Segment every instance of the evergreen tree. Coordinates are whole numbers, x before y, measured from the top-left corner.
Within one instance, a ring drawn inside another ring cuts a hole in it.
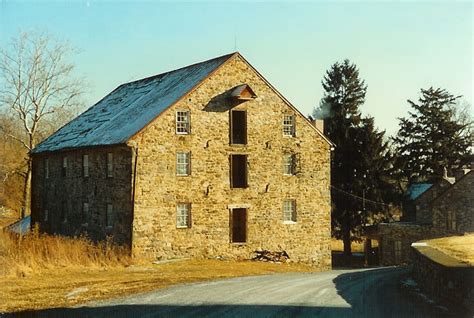
[[[460,96],[456,97],[445,90],[440,88],[435,89],[431,87],[427,89],[421,89],[421,94],[418,103],[408,100],[412,110],[406,118],[400,118],[400,128],[397,134],[393,139],[396,153],[396,168],[400,179],[407,183],[431,181],[442,175],[445,167],[450,173],[455,169],[460,168],[469,161],[472,154],[470,148],[473,142],[472,123],[469,117],[465,117],[462,121],[456,112],[456,102]]]
[[[348,59],[341,63],[336,63],[327,71],[322,83],[325,93],[318,108],[313,113],[313,117],[325,120],[325,134],[337,145],[332,155],[331,169],[332,223],[333,235],[344,240],[344,253],[347,257],[351,255],[351,240],[358,238],[362,227],[371,221],[373,215],[387,209],[386,205],[379,203],[388,200],[391,196],[387,190],[392,188],[386,175],[391,158],[387,144],[384,140],[384,132],[379,132],[374,126],[374,121],[372,117],[362,117],[359,107],[364,104],[367,87],[359,77],[359,72],[355,64],[351,64]]]

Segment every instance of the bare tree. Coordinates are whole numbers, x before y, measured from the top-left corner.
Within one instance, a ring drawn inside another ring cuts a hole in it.
[[[20,135],[11,133],[4,125],[0,125],[0,130],[4,135],[17,141],[26,149],[28,153],[32,150],[44,135],[43,128],[44,123],[67,108],[77,107],[82,90],[82,81],[73,77],[74,64],[67,60],[68,55],[74,52],[68,44],[56,41],[47,34],[22,32],[18,37],[13,39],[6,47],[0,49],[0,108],[19,122],[22,130]],[[26,168],[24,175],[22,217],[30,211],[31,159],[28,154],[25,158]]]

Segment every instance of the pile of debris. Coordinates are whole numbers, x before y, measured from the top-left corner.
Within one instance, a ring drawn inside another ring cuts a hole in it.
[[[255,252],[256,256],[252,258],[252,260],[257,261],[269,262],[274,263],[284,263],[288,262],[289,258],[289,256],[286,251],[276,252],[274,252],[266,250],[256,250]]]

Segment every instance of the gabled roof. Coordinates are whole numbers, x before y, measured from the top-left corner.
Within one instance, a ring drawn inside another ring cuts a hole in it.
[[[93,106],[60,129],[33,149],[32,153],[38,153],[78,147],[111,145],[124,143],[160,114],[200,83],[221,65],[236,53],[233,53],[165,73],[121,85]]]
[[[30,153],[35,154],[73,148],[122,144],[140,132],[151,122],[162,113],[196,88],[215,71],[234,56],[238,56],[291,108],[305,119],[308,123],[330,146],[335,145],[320,131],[295,107],[280,93],[249,63],[237,52],[209,60],[172,71],[121,85],[89,109],[64,126],[33,149]]]
[[[471,178],[473,174],[474,176],[474,170],[471,170],[465,174],[460,178],[455,183],[451,185],[437,196],[432,202],[433,203],[443,197],[454,189],[461,185],[465,182],[468,182],[470,176]]]

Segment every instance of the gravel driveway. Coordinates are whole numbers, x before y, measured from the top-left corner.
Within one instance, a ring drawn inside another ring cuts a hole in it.
[[[33,313],[23,313],[17,317],[197,317],[359,317],[438,317],[432,313],[424,312],[423,307],[401,293],[398,287],[400,276],[407,272],[406,268],[385,268],[354,270],[336,270],[318,273],[305,273],[283,274],[236,278],[209,282],[181,285],[111,301],[91,303],[84,307],[47,310]]]

